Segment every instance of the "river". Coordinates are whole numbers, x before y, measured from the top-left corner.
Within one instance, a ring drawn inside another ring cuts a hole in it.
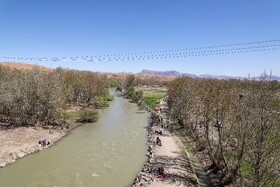
[[[123,187],[129,185],[140,171],[146,159],[145,153],[147,149],[146,140],[147,132],[146,128],[148,124],[149,118],[148,114],[144,111],[139,110],[136,104],[131,103],[127,100],[121,97],[115,92],[111,92],[115,97],[108,108],[99,111],[99,119],[96,123],[83,125],[70,132],[68,136],[64,138],[49,149],[33,154],[18,160],[15,163],[0,169],[0,186],[7,187],[73,187]]]

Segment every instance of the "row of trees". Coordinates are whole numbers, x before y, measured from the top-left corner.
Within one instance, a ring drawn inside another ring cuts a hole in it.
[[[279,173],[280,169],[279,165],[280,141],[279,133],[280,129],[280,84],[276,81],[266,81],[264,78],[258,81],[242,80],[229,80],[199,79],[184,77],[180,77],[170,83],[168,91],[168,103],[171,119],[176,120],[184,131],[186,136],[191,137],[197,145],[197,151],[207,155],[210,161],[207,168],[210,174],[214,174],[218,179],[215,183],[221,186],[229,185],[238,186],[276,186],[280,184],[279,177]]]
[[[0,121],[2,126],[6,126],[8,127],[13,126],[34,125],[38,122],[45,124],[51,123],[58,119],[60,111],[72,105],[93,106],[97,104],[98,96],[102,95],[109,85],[106,76],[91,72],[84,71],[66,70],[59,68],[49,71],[42,71],[36,68],[29,70],[20,70],[10,69],[0,65]]]
[[[121,87],[125,89],[125,88],[127,85],[127,81],[133,77],[133,82],[134,86],[157,86],[161,87],[162,86],[166,86],[168,83],[169,82],[175,79],[175,77],[167,76],[153,75],[141,74],[123,73],[107,73],[107,75],[109,78],[111,82],[111,86],[114,87]]]
[[[122,87],[120,89],[124,91],[125,95],[129,98],[134,102],[139,104],[141,103],[137,103],[142,99],[143,95],[143,91],[136,91],[135,87],[140,84],[139,83],[140,79],[138,79],[134,76],[136,75],[127,75],[124,81],[123,82]]]

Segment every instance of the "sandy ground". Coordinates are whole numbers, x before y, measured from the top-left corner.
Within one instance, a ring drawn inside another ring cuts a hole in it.
[[[20,158],[24,156],[44,149],[52,145],[53,145],[53,143],[61,139],[66,133],[64,132],[59,132],[54,130],[50,130],[44,129],[40,127],[21,127],[19,128],[12,129],[6,130],[0,130],[0,167],[3,167],[7,165],[16,161],[16,159]],[[42,140],[45,139],[50,142],[49,146],[45,146],[43,147],[38,144],[39,140]]]

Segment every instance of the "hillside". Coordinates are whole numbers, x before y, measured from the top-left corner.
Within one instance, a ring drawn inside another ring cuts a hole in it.
[[[50,71],[53,69],[39,65],[30,64],[18,62],[0,62],[0,66],[1,65],[8,67],[12,69],[25,70],[30,70],[35,67],[39,69],[39,70]]]

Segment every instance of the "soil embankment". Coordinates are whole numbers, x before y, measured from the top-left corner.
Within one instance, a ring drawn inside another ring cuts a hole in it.
[[[3,167],[7,165],[16,161],[17,159],[29,154],[42,150],[49,147],[66,135],[66,132],[46,129],[44,129],[41,127],[19,127],[14,129],[0,130],[0,167]],[[45,145],[43,146],[39,144],[39,140],[49,142],[49,145]]]
[[[71,119],[65,124],[55,128],[43,128],[40,126],[21,127],[6,129],[0,129],[0,168],[5,167],[5,166],[14,162],[18,159],[30,154],[43,150],[51,146],[56,142],[60,140],[72,130],[80,125],[82,123],[76,123],[76,114],[74,114],[73,119]],[[68,112],[72,112],[74,113],[81,108],[77,108],[69,109]],[[38,144],[40,140],[43,144]],[[41,141],[45,141],[44,143]]]

